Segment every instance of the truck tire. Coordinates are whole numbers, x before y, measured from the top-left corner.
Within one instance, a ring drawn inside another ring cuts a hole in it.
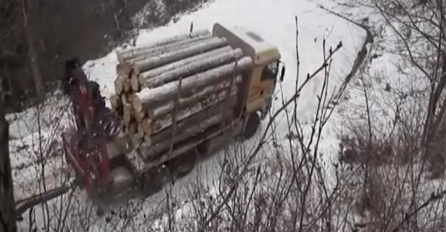
[[[163,178],[162,173],[159,173],[155,170],[150,170],[145,174],[139,177],[138,180],[138,184],[141,192],[144,197],[148,197],[162,190],[163,186]]]
[[[183,177],[187,175],[194,169],[197,157],[195,149],[191,149],[193,150],[189,151],[182,155],[172,160],[169,165],[170,172],[171,172],[174,179],[178,179]]]
[[[257,112],[252,112],[248,117],[245,128],[243,134],[243,139],[246,140],[252,138],[255,134],[260,126],[261,120]]]

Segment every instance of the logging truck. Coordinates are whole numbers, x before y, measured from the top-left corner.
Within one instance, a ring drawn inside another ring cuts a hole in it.
[[[180,178],[191,171],[199,157],[216,151],[226,145],[234,138],[249,139],[255,134],[261,122],[267,115],[271,108],[276,83],[283,80],[285,68],[280,59],[280,54],[278,49],[253,32],[242,28],[229,28],[217,23],[213,27],[212,31],[202,30],[167,38],[153,43],[116,51],[118,62],[116,67],[115,94],[110,97],[111,109],[107,108],[104,99],[100,93],[98,84],[87,79],[76,59],[66,61],[65,66],[66,74],[62,80],[65,92],[71,100],[75,117],[75,127],[63,133],[66,160],[76,173],[76,184],[86,190],[93,199],[102,201],[121,194],[130,189],[145,194],[158,190],[162,187],[167,178]]]

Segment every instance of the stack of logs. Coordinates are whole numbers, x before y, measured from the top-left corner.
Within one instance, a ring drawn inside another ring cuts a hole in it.
[[[214,36],[207,30],[203,30],[168,38],[152,44],[118,51],[117,77],[115,81],[115,93],[110,100],[113,109],[123,117],[123,130],[148,144],[157,146],[161,149],[166,148],[173,142],[178,142],[186,139],[213,125],[217,124],[225,118],[232,117],[232,109],[236,102],[243,73],[252,67],[252,59],[244,55],[241,49],[234,49],[229,46],[226,39]]]

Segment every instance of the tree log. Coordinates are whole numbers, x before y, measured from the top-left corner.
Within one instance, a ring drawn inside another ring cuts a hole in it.
[[[176,120],[176,124],[177,132],[180,132],[179,128],[186,126],[192,126],[209,117],[221,111],[224,111],[228,108],[230,108],[236,104],[237,96],[235,92],[228,98],[222,97],[224,98],[215,99],[204,104],[200,103],[189,108],[184,109],[177,113]],[[159,133],[163,133],[167,130],[172,130],[173,121],[172,120],[172,114],[166,116],[161,119],[157,120],[148,119],[150,126],[150,130],[146,130],[144,134],[152,136]]]
[[[128,127],[128,131],[130,135],[136,135],[138,128],[138,124],[135,122],[130,122]]]
[[[130,98],[124,94],[121,95],[121,100],[123,107],[132,108],[133,108],[130,101]]]
[[[163,115],[170,112],[176,104],[179,109],[192,105],[209,97],[224,91],[229,87],[231,83],[231,79],[227,79],[222,81],[218,83],[213,83],[212,85],[206,86],[195,91],[181,92],[177,104],[176,101],[176,96],[165,100],[166,101],[160,101],[149,104],[146,104],[140,100],[136,93],[132,99],[132,106],[135,112],[143,112],[150,118],[158,118]],[[233,82],[232,91],[238,91],[238,84],[241,82],[242,78],[240,75],[235,77],[235,79]]]
[[[181,76],[185,77],[217,67],[237,60],[243,56],[243,51],[240,49],[236,49],[226,53],[222,53],[208,58],[210,59],[204,59],[200,61],[186,65],[170,71],[171,72],[166,72],[160,75],[146,80],[145,85],[151,88],[155,88],[165,84],[172,81],[177,80]]]
[[[127,77],[131,72],[131,66],[123,64],[124,63],[118,63],[116,66],[116,73],[119,77],[119,75],[123,77]]]
[[[223,98],[227,97],[227,90],[229,84],[222,86],[219,90],[212,93],[197,95],[190,96],[187,98],[181,98],[176,105],[177,109],[182,110],[186,108],[194,107],[198,104],[203,105],[209,104]],[[160,119],[165,117],[166,115],[170,115],[173,111],[175,105],[175,101],[172,101],[167,104],[163,105],[152,110],[148,110],[147,113],[149,119],[154,120]],[[238,89],[236,85],[231,88],[231,96],[237,93]]]
[[[119,62],[130,64],[134,64],[136,62],[141,61],[148,58],[161,55],[162,54],[177,51],[185,48],[190,47],[198,43],[208,40],[212,38],[212,35],[204,35],[204,36],[193,38],[189,38],[184,40],[178,41],[174,43],[146,49],[147,50],[140,50],[130,54],[122,56],[123,57],[119,58],[123,60]]]
[[[164,65],[168,63],[173,62],[195,55],[214,49],[222,47],[227,45],[227,39],[223,38],[214,37],[208,40],[204,40],[192,45],[185,48],[156,56],[147,58],[143,60],[135,62],[133,66],[133,70],[136,74]]]
[[[136,137],[139,139],[144,139],[145,133],[143,128],[140,123],[139,125],[138,123],[137,128],[137,132]]]
[[[156,144],[153,143],[152,137],[145,135],[145,141],[144,145],[147,143],[151,144],[151,146],[144,146],[149,148],[145,149],[143,153],[141,154],[143,159],[149,159],[159,153],[168,149],[172,143],[176,144],[185,140],[193,137],[197,135],[215,125],[223,121],[223,117],[228,118],[232,117],[232,111],[228,110],[227,112],[221,112],[202,121],[194,125],[189,127],[182,132],[184,133],[178,134],[171,139],[171,137],[163,141]]]
[[[201,54],[184,59],[164,65],[159,67],[139,74],[139,82],[144,83],[146,79],[154,77],[178,68],[189,64],[192,63],[208,59],[217,55],[218,54],[228,52],[232,50],[231,46],[226,46],[218,49],[212,50],[203,54]]]
[[[129,78],[125,78],[127,79],[124,79],[123,84],[123,91],[124,93],[128,93],[131,92],[132,88],[131,87],[131,80]]]
[[[141,112],[135,112],[135,117],[137,122],[140,123],[146,118],[146,113],[143,111],[139,111]]]
[[[124,125],[129,126],[131,122],[135,121],[134,112],[133,112],[134,110],[132,106],[129,101],[129,97],[131,96],[126,96],[124,93],[122,96],[121,94],[121,99],[123,106],[123,117]]]
[[[206,29],[201,30],[197,31],[191,33],[183,34],[172,37],[168,37],[164,39],[154,42],[136,47],[131,48],[119,51],[116,51],[117,56],[119,61],[122,62],[119,57],[124,57],[139,51],[157,47],[165,45],[170,44],[183,40],[190,38],[194,38],[203,36],[207,35],[211,35],[210,31]]]
[[[140,82],[138,76],[139,75],[133,74],[130,80],[131,85],[131,89],[135,92],[136,92],[140,91],[141,87]]]
[[[121,109],[123,105],[122,102],[121,98],[114,94],[110,96],[110,102],[113,110],[117,111]]]
[[[125,107],[124,108],[123,113],[123,117],[124,125],[128,127],[130,124],[130,123],[134,121],[133,119],[132,110],[131,108]]]
[[[122,94],[124,91],[124,77],[120,75],[118,75],[115,80],[114,82],[115,92],[118,95]]]
[[[234,74],[240,73],[248,69],[252,66],[252,61],[250,57],[245,57],[235,62],[212,69],[186,78],[182,80],[180,93],[181,95],[188,92],[193,92],[213,84],[223,81],[223,80],[232,78]],[[135,98],[133,98],[133,106],[136,111],[140,111],[149,106],[154,104],[171,100],[178,94],[179,88],[178,90],[179,81],[173,81],[161,87],[152,89],[143,89],[138,93],[135,94]]]

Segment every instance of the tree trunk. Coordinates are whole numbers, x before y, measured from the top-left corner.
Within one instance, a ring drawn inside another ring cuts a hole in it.
[[[16,222],[16,216],[14,195],[12,175],[9,153],[9,124],[6,120],[5,115],[2,99],[0,98],[0,190],[1,194],[0,203],[0,231],[11,232],[17,231]],[[4,93],[0,90],[0,94],[2,98]]]
[[[252,64],[252,61],[250,57],[245,57],[235,62],[212,69],[205,72],[194,75],[184,79],[182,81],[180,93],[182,95],[186,93],[192,93],[197,90],[203,89],[207,86],[215,84],[227,79],[234,78],[233,74],[238,74],[250,68]],[[173,81],[161,87],[153,89],[144,89],[137,93],[133,99],[133,105],[137,111],[141,111],[142,109],[154,104],[167,101],[173,99],[178,94],[179,88],[178,90],[179,81]]]
[[[29,24],[28,13],[29,9],[31,9],[31,4],[28,3],[28,0],[22,0],[22,9],[24,20],[24,27],[25,29],[28,46],[28,54],[32,73],[35,86],[36,92],[37,97],[40,98],[44,97],[44,88],[40,71],[37,59],[37,55],[34,43],[35,42],[33,34],[32,29]]]

